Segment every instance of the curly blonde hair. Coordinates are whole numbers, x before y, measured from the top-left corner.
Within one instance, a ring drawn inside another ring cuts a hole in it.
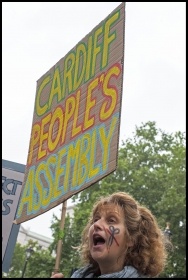
[[[130,265],[136,268],[143,275],[151,277],[155,277],[159,275],[164,269],[166,262],[167,254],[164,235],[157,222],[156,219],[149,209],[140,205],[132,196],[126,193],[122,192],[117,192],[105,197],[100,199],[100,201],[96,202],[93,208],[93,210],[88,222],[82,233],[82,241],[80,249],[81,251],[81,256],[83,264],[92,264],[95,270],[99,270],[98,264],[91,256],[89,248],[88,231],[93,222],[93,217],[97,211],[99,211],[102,206],[108,204],[112,204],[119,205],[123,209],[125,220],[125,236],[127,241],[131,241],[132,246],[125,248],[125,254],[124,265]]]

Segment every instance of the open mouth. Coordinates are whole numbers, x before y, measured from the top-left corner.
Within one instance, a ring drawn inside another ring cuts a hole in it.
[[[105,239],[99,235],[94,235],[93,238],[93,242],[94,246],[101,245],[105,244]]]

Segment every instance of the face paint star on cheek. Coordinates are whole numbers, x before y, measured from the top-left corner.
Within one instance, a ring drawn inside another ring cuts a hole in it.
[[[118,247],[119,245],[119,244],[116,239],[114,235],[120,233],[120,230],[118,228],[114,228],[114,226],[110,226],[108,230],[108,228],[104,228],[105,231],[110,235],[108,240],[107,245],[108,250],[109,250],[111,245],[112,245],[113,241],[113,239],[116,243]]]

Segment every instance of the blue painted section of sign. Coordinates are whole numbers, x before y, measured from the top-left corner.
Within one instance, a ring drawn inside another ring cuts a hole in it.
[[[11,263],[14,250],[19,230],[20,226],[12,223],[12,220],[9,220],[9,214],[11,210],[11,208],[13,204],[12,203],[8,204],[9,203],[5,204],[6,200],[5,200],[3,205],[4,205],[2,209],[2,219],[3,221],[2,226],[7,226],[8,223],[9,225],[10,230],[8,233],[7,231],[8,239],[4,241],[3,238],[3,231],[2,234],[2,245],[4,245],[4,250],[2,250],[2,271],[8,273]],[[17,177],[19,177],[19,172],[22,178],[25,171],[25,165],[17,163],[2,159],[2,168],[7,171],[8,176],[3,176],[4,174],[2,173],[2,192],[4,192],[4,194],[9,196],[13,195],[15,196],[14,207],[18,208],[17,207],[19,199],[21,189],[22,185],[22,179],[19,183],[19,180],[14,180],[15,172],[18,174]],[[12,190],[10,187],[11,183],[13,185]],[[3,225],[4,221],[6,221],[6,225]],[[12,201],[10,198],[8,202]],[[5,182],[7,181],[8,183]],[[15,214],[14,217],[15,219]]]

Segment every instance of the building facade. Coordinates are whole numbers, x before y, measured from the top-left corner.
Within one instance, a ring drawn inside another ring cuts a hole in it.
[[[41,247],[41,249],[47,249],[51,243],[52,243],[53,239],[37,233],[33,232],[28,229],[26,229],[21,225],[20,224],[19,234],[18,232],[17,242],[24,246],[25,245],[27,244],[29,240],[36,242],[36,240]]]
[[[41,249],[47,249],[50,245],[52,243],[53,239],[29,230],[29,229],[24,228],[24,227],[21,223],[19,230],[18,236],[17,238],[17,242],[21,244],[23,246],[27,244],[29,240],[36,242],[36,240],[41,247]],[[67,207],[66,211],[66,215],[68,215],[72,218],[74,213],[74,209],[73,211],[74,205],[71,205]]]

